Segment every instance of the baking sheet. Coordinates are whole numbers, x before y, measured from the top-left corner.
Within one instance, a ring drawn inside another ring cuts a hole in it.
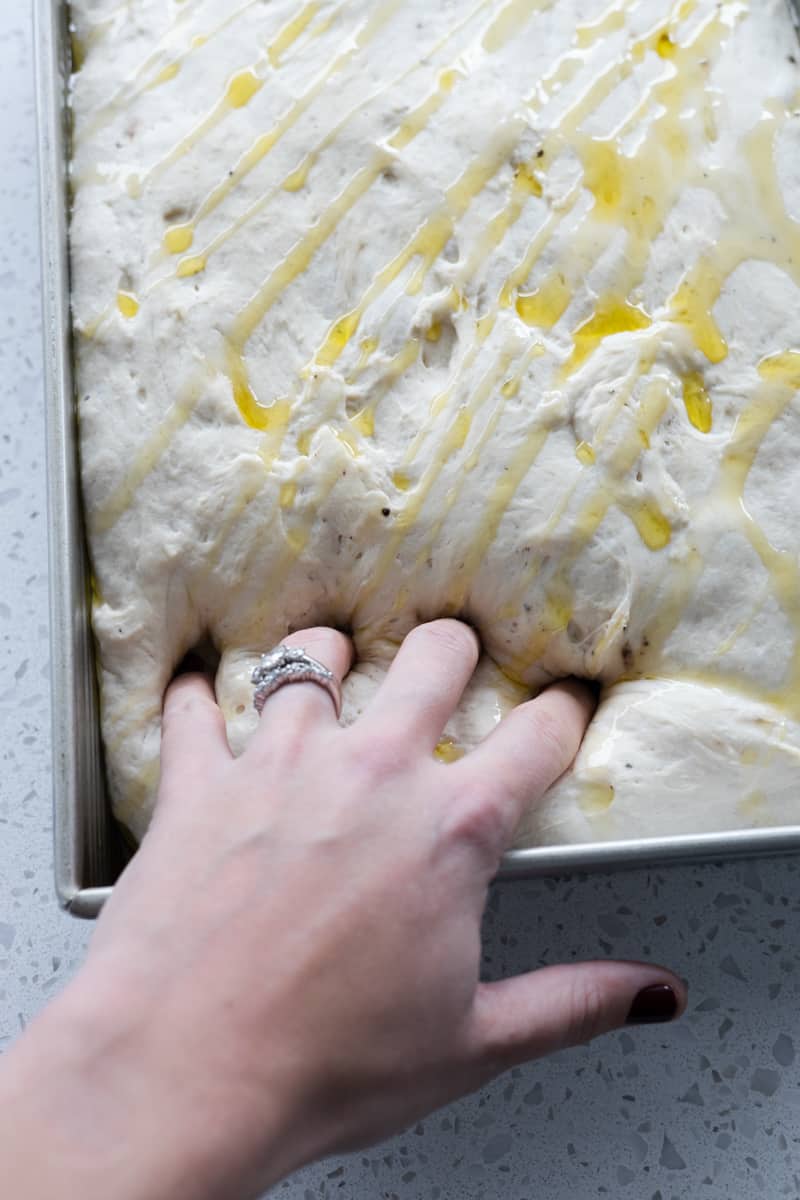
[[[78,916],[97,915],[123,862],[121,840],[108,811],[103,771],[90,618],[87,563],[81,512],[72,366],[69,296],[67,160],[69,135],[66,102],[69,61],[67,5],[56,0],[36,0],[34,7],[42,243],[44,364],[47,455],[51,638],[52,749],[56,888],[61,903]]]
[[[77,916],[96,917],[126,859],[122,838],[110,815],[104,779],[90,617],[87,556],[81,511],[69,309],[68,208],[67,172],[69,128],[66,93],[69,70],[68,5],[62,0],[34,0],[42,230],[45,378],[50,546],[52,723],[56,889],[62,905]],[[605,870],[658,865],[673,861],[709,860],[788,853],[800,850],[800,825],[782,828],[516,850],[505,855],[498,878],[515,879],[590,870]]]

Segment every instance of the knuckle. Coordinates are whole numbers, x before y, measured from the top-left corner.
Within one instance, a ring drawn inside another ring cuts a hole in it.
[[[570,995],[568,999],[570,1016],[565,1045],[572,1046],[587,1043],[605,1031],[605,1007],[603,990],[596,981],[583,979],[572,982]]]
[[[360,734],[352,736],[349,748],[349,761],[357,773],[368,778],[373,783],[379,782],[407,771],[412,755],[405,739],[390,731],[371,731],[366,737]],[[349,731],[345,731],[344,738],[350,737]]]
[[[308,725],[295,714],[294,719],[283,721],[275,731],[275,736],[269,736],[264,742],[260,757],[270,762],[276,773],[286,775],[292,773],[308,751]]]
[[[532,707],[529,711],[529,718],[533,743],[547,773],[555,779],[565,770],[572,758],[572,749],[562,724],[547,709]]]
[[[440,657],[477,660],[479,651],[476,636],[470,627],[453,619],[440,619],[418,627],[407,636],[416,643],[420,642],[420,648]]]
[[[162,720],[162,727],[168,734],[176,728],[183,727],[200,717],[205,717],[210,706],[208,699],[198,695],[196,691],[183,688],[177,691],[173,690],[164,709]]]
[[[343,636],[334,629],[323,626],[318,626],[294,633],[286,637],[281,644],[293,648],[301,648],[314,656],[324,660],[329,657],[336,647],[339,640]]]
[[[504,806],[496,793],[473,793],[466,802],[460,804],[456,800],[449,824],[449,835],[456,841],[474,848],[482,855],[496,856],[504,840],[507,823]]]

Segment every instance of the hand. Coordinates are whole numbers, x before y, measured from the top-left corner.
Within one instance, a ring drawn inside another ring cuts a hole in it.
[[[128,1139],[132,1199],[249,1197],[311,1158],[382,1137],[521,1061],[583,1041],[626,1022],[639,993],[639,1017],[676,1015],[686,1003],[683,983],[663,968],[636,963],[600,962],[547,968],[496,984],[479,983],[480,923],[488,885],[525,805],[537,799],[570,764],[594,705],[589,690],[575,681],[554,686],[507,717],[484,743],[456,764],[440,764],[432,752],[476,665],[479,645],[470,629],[454,620],[420,626],[406,639],[370,709],[349,729],[338,726],[329,695],[314,683],[286,686],[267,700],[257,733],[241,758],[233,759],[210,683],[198,674],[175,680],[164,703],[160,800],[151,829],[103,912],[84,972],[63,999],[64,1022],[83,1033],[96,1097],[94,1148]],[[350,666],[351,643],[332,629],[314,629],[291,637],[342,679]],[[114,1162],[100,1164],[106,1186]]]

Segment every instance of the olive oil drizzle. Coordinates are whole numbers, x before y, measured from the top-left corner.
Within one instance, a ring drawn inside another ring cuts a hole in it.
[[[573,349],[563,357],[555,384],[564,389],[608,337],[628,336],[640,341],[639,361],[623,392],[639,406],[642,418],[634,430],[622,424],[626,400],[614,405],[590,443],[576,441],[581,478],[557,503],[547,528],[569,519],[572,548],[548,583],[550,607],[542,636],[512,668],[525,678],[553,633],[565,627],[572,604],[569,570],[612,506],[620,507],[655,554],[670,546],[673,530],[652,496],[634,506],[620,490],[668,408],[676,399],[660,376],[650,377],[666,332],[680,325],[688,331],[698,358],[681,379],[677,399],[698,436],[715,433],[713,390],[706,382],[705,366],[723,362],[729,349],[713,315],[724,286],[735,270],[752,259],[773,262],[800,284],[800,227],[784,211],[773,148],[789,112],[773,105],[742,148],[748,171],[704,174],[687,137],[697,125],[691,106],[704,113],[706,136],[714,134],[713,99],[706,94],[707,63],[749,8],[746,2],[724,5],[688,34],[681,27],[697,8],[692,0],[672,4],[667,19],[630,42],[627,60],[595,75],[543,136],[544,167],[535,158],[517,170],[507,202],[470,246],[463,275],[473,274],[489,259],[531,203],[543,205],[544,221],[488,309],[468,320],[448,384],[397,470],[397,503],[370,582],[357,597],[359,613],[380,590],[402,539],[421,518],[446,464],[459,463],[417,555],[415,573],[436,543],[448,514],[497,430],[507,405],[542,336],[568,325]],[[281,449],[298,396],[260,403],[250,385],[245,362],[246,347],[282,294],[299,277],[384,170],[442,108],[465,71],[463,60],[440,72],[423,102],[353,176],[234,320],[228,335],[224,367],[242,418],[261,434],[266,478]],[[792,557],[773,548],[742,502],[746,480],[765,435],[791,402],[800,383],[794,360],[789,353],[761,364],[762,379],[723,453],[713,502],[732,515],[764,565],[772,590],[797,633],[786,687],[764,696],[800,716],[800,580]],[[335,369],[362,329],[367,312],[391,283],[407,272],[406,294],[416,295],[471,203],[507,163],[520,131],[512,122],[446,192],[443,204],[380,270],[355,304],[334,319],[305,372]],[[638,298],[654,243],[685,186],[704,186],[718,197],[727,218],[723,232],[701,261],[693,263],[660,308],[647,312]],[[448,592],[448,608],[462,610],[513,498],[559,420],[537,410],[488,496],[463,566]],[[606,139],[585,134],[583,122],[650,51],[660,57],[665,69],[642,90],[641,104],[625,121],[629,130],[655,106],[644,143],[635,152],[621,149],[623,129]],[[576,29],[572,47],[526,101],[542,115],[585,66],[591,46],[602,37],[623,32],[636,0],[610,5],[596,22]],[[191,383],[95,524],[100,531],[110,529],[192,410],[202,385]],[[270,144],[274,131],[264,135],[199,207],[185,230],[172,231],[170,252],[185,253],[198,222],[215,210],[302,114],[299,109]],[[681,558],[682,585],[667,596],[655,624],[649,661],[655,663],[702,573],[703,546]],[[511,307],[535,338],[522,354],[517,343],[504,343],[466,400],[459,385],[492,338],[498,312]],[[577,286],[620,228],[627,243],[616,278],[587,314],[576,302]],[[375,436],[377,406],[395,376],[389,371],[363,408],[333,432],[357,458],[361,441]],[[534,6],[515,0],[501,6],[481,36],[487,54],[526,28]],[[570,147],[580,158],[584,177],[554,208],[546,198],[546,166]],[[539,279],[536,266],[588,191],[592,204],[580,219],[572,249]],[[309,543],[313,507],[304,495],[304,511],[287,536],[282,569],[287,572]],[[305,186],[317,157],[345,128],[351,112],[278,185],[286,191]],[[279,69],[284,53],[310,28],[320,5],[303,5],[296,26],[267,55],[267,69]],[[264,80],[257,70],[213,108],[206,121],[220,121],[226,108],[251,98]],[[180,61],[159,49],[134,86],[147,87]],[[148,292],[119,290],[118,313],[132,321]],[[394,372],[413,368],[420,344],[412,337],[393,363]],[[298,495],[296,478],[281,486],[279,507],[292,514]],[[184,264],[184,274],[203,268],[220,242],[214,242]],[[411,469],[422,448],[432,437],[436,445],[422,474]],[[543,566],[537,556],[516,590],[520,599]],[[379,347],[372,334],[361,339],[360,370]],[[733,186],[748,186],[754,199],[744,218]],[[209,130],[202,125],[174,153],[187,154]],[[334,477],[315,481],[314,504],[337,484]],[[167,171],[178,159],[167,156],[153,171]],[[407,597],[413,597],[414,575],[403,582]],[[358,56],[346,48],[340,70]],[[579,485],[582,499],[575,517],[572,506]],[[304,112],[319,95],[322,85],[305,102]],[[477,418],[493,399],[481,429]],[[278,189],[257,201],[264,208]]]
[[[239,329],[234,331],[233,341],[240,355],[253,330],[259,323],[287,281],[294,277],[293,272],[297,264],[302,265],[312,257],[317,244],[322,244],[326,239],[325,228],[333,229],[337,223],[335,209],[331,220],[331,209],[327,214],[328,219],[323,230],[312,231],[311,244],[313,253],[309,256],[302,250],[296,251],[294,262],[284,263],[262,291],[260,299],[264,307],[262,312],[256,311],[256,319],[248,321],[246,312],[239,318]],[[433,232],[433,246],[427,257],[429,263],[433,261],[447,239],[445,235],[449,227],[445,226],[444,231],[440,228],[437,238],[436,224],[434,219],[433,228],[429,226],[424,232],[424,238],[430,239]],[[368,186],[368,177],[363,174],[349,185],[356,196]],[[205,265],[205,255],[198,262]],[[470,173],[465,171],[465,178]],[[457,193],[459,185],[455,185]],[[390,270],[390,278],[394,272]]]
[[[301,272],[359,196],[365,192],[389,160],[389,151],[377,151],[371,167],[362,169],[347,186],[338,206],[330,206],[317,224],[275,270],[258,295],[236,319],[229,342],[229,362],[235,366],[239,386],[233,386],[234,395],[244,399],[248,422],[258,428],[262,419],[267,426],[270,417],[258,415],[259,406],[250,388],[244,363],[244,348],[255,330],[284,287]],[[144,476],[139,465],[118,489],[102,514],[103,528],[110,528],[124,511],[119,502],[121,496],[132,497]],[[169,422],[157,432],[141,457],[141,462],[155,466],[169,442],[168,431],[172,426]],[[434,220],[427,228],[421,241],[431,262],[443,243],[437,240],[438,223]],[[363,26],[356,41],[364,46],[377,26],[375,16]],[[453,187],[453,198],[466,197],[466,183],[471,177],[469,168]],[[393,0],[379,12],[387,19],[400,0]],[[85,331],[85,336],[91,336],[95,329]],[[180,403],[180,411],[184,413],[185,403]],[[476,174],[476,164],[472,164],[472,174]],[[479,4],[475,11],[479,11],[484,5]],[[187,412],[180,424],[189,417]]]
[[[76,133],[75,144],[76,150],[124,111],[145,91],[152,88],[164,71],[174,68],[177,75],[187,58],[214,39],[256,4],[259,0],[246,0],[234,9],[215,27],[200,38],[194,38],[186,49],[174,53],[171,48],[180,29],[181,18],[189,17],[189,7],[179,16],[179,20],[159,41],[145,60],[105,103],[98,105],[91,118],[80,124]],[[87,49],[101,39],[94,39],[83,51]]]
[[[629,510],[629,514],[643,539],[652,549],[660,549],[670,541],[669,521],[653,506],[651,500],[636,509]],[[701,348],[709,349],[708,357],[712,361],[718,361],[722,356],[720,342],[715,337],[711,328],[710,305],[707,299],[705,305],[701,304],[698,312],[693,314],[695,329],[699,330],[698,340]],[[603,319],[598,320],[597,315],[591,320],[599,325],[598,333],[614,332],[620,327],[625,328],[627,321],[616,322]],[[522,595],[532,581],[532,576],[537,572],[535,568],[525,574],[522,585],[518,591],[518,595]],[[641,318],[637,318],[630,323],[629,327],[637,328],[646,328],[650,323],[642,314]],[[473,543],[482,548],[475,555],[475,560],[480,562],[488,547],[480,540]],[[516,666],[522,675],[529,668],[530,663],[521,663]],[[533,658],[538,657],[542,648],[536,645],[533,649]],[[593,533],[595,527],[590,522],[586,527]],[[684,316],[683,311],[677,311],[676,318]],[[567,505],[563,501],[560,508],[563,513]],[[706,38],[711,27],[710,22],[706,29]],[[601,511],[606,511],[608,506],[601,506]],[[565,613],[571,607],[568,603],[565,607]],[[497,518],[495,513],[490,530]],[[706,318],[704,322],[699,319],[701,315]],[[538,450],[538,446],[534,452],[534,460]],[[581,545],[586,539],[578,539]],[[460,601],[463,602],[463,586]],[[625,311],[629,307],[623,303]],[[634,441],[634,448],[639,449]],[[606,330],[605,325],[611,326]]]
[[[468,567],[463,573],[458,594],[451,604],[456,612],[464,601],[467,587],[493,540],[503,515],[524,476],[536,460],[543,444],[542,434],[531,434],[529,445],[519,450],[512,469],[504,468],[488,508],[488,516],[473,540],[474,552],[468,556]],[[646,315],[613,296],[603,301],[593,317],[576,334],[576,352],[565,368],[568,372],[580,365],[608,334],[645,329],[652,323]],[[397,533],[391,538],[373,571],[371,580],[362,589],[360,604],[369,599],[380,587],[382,578],[394,559],[398,544],[404,532],[416,519],[442,465],[448,459],[455,426],[451,426],[432,455],[432,466],[424,473],[416,494],[408,498],[397,522]],[[670,535],[666,518],[649,504],[631,512],[631,517],[645,542],[658,550],[668,543]],[[600,98],[596,86],[583,100],[583,104],[593,108]],[[580,104],[569,114],[576,127],[585,113]],[[418,448],[422,438],[419,434],[412,445],[412,452]],[[529,273],[533,264],[529,255],[525,275]],[[696,51],[703,54],[706,48],[704,40]],[[508,295],[508,281],[501,296]],[[560,296],[557,303],[568,306]],[[456,418],[463,422],[463,413]]]
[[[100,534],[109,532],[130,507],[137,490],[154,469],[176,434],[191,417],[207,383],[208,373],[206,369],[196,373],[193,379],[184,388],[180,397],[171,404],[160,425],[136,456],[121,483],[115,488],[102,508],[93,516],[89,516],[90,531]]]
[[[193,244],[197,224],[216,209],[280,140],[317,97],[331,75],[343,68],[357,52],[363,50],[393,14],[400,0],[394,0],[363,22],[349,44],[319,76],[307,92],[291,105],[279,122],[267,133],[260,136],[219,185],[207,196],[191,219],[167,229],[164,240],[167,254],[180,254]],[[373,104],[388,90],[408,77],[420,64],[415,64],[353,108],[332,128],[286,177],[249,207],[234,223],[220,233],[202,251],[181,259],[175,272],[181,277],[190,277],[204,271],[212,255],[268,206],[282,190],[292,191],[305,183],[311,166],[344,129],[357,113]],[[426,60],[442,49],[492,1],[480,0],[463,21],[453,27],[426,53]],[[113,313],[113,307],[108,307],[80,330],[84,337],[92,338]],[[410,132],[415,121],[408,117],[398,129],[397,134],[404,134],[404,145],[411,139]],[[171,277],[163,275],[147,288],[142,298],[146,299]],[[449,92],[454,80],[454,69],[449,69],[446,87]],[[417,121],[415,133],[420,132],[425,122]],[[443,85],[441,77],[436,94],[441,94]]]
[[[388,141],[388,148],[375,150],[372,163],[358,172],[313,226],[273,271],[257,294],[237,317],[232,330],[231,341],[241,354],[255,331],[283,292],[306,268],[341,222],[391,163],[392,142],[396,139],[405,145],[420,133],[458,79],[459,73],[453,69],[440,74],[435,95],[408,117]],[[422,261],[414,278],[408,285],[411,292],[419,290],[427,271],[442,251],[452,232],[454,223],[507,161],[510,150],[517,141],[521,127],[519,122],[510,122],[506,129],[497,132],[488,155],[476,158],[446,192],[443,212],[432,216],[399,255],[383,269],[365,298],[367,304],[392,281],[411,258],[420,254]],[[356,309],[335,321],[318,355],[323,365],[331,365],[358,328],[361,313]],[[521,12],[518,0],[512,0],[501,12]],[[537,8],[549,6],[552,0],[538,0]]]
[[[380,273],[357,307],[334,322],[316,360],[316,365],[333,365],[357,329],[364,312],[407,263],[409,256],[418,252],[419,234],[401,254]],[[484,235],[471,249],[466,276],[501,242],[504,235],[520,216],[527,198],[541,195],[541,187],[536,172],[537,159],[516,169],[511,199],[505,208],[490,222]],[[468,366],[474,361],[475,353],[493,326],[499,304],[507,303],[511,280],[507,281],[493,310],[489,310],[476,329],[478,341],[465,356],[463,365]],[[553,229],[562,219],[561,214],[555,212],[533,243],[533,252],[529,251],[525,265],[525,276],[529,273],[535,259],[547,244]],[[445,221],[433,253],[428,255],[420,269],[419,276],[423,276],[452,233],[455,224]],[[414,440],[410,458],[418,451],[428,432],[424,426]],[[447,396],[452,390],[451,386],[436,403],[432,417],[440,412]],[[583,27],[579,27],[575,37],[581,36],[584,44],[590,44]],[[422,237],[428,240],[431,232],[430,226],[423,226]],[[607,72],[606,83],[613,82],[613,72]],[[575,125],[583,114],[582,110],[575,114]],[[577,199],[579,192],[575,188],[572,199]],[[572,209],[569,202],[565,209]],[[419,277],[414,284],[419,286]]]
[[[192,230],[196,230],[199,223],[213,213],[265,159],[317,100],[332,78],[341,72],[369,44],[396,12],[401,0],[392,0],[362,22],[357,32],[319,73],[300,96],[290,104],[276,123],[267,131],[259,136],[233,167],[200,204],[190,223]],[[371,96],[353,110],[307,153],[298,165],[277,184],[261,196],[235,221],[215,237],[199,256],[205,267],[212,255],[264,210],[282,190],[292,191],[303,185],[313,164],[358,111],[377,97]],[[183,273],[179,262],[178,274]],[[266,55],[271,60],[269,48]]]
[[[253,330],[258,325],[286,282],[295,276],[313,254],[318,245],[327,240],[325,230],[334,228],[337,223],[335,210],[333,221],[328,210],[328,219],[323,228],[312,233],[311,240],[312,255],[308,256],[302,249],[295,253],[295,261],[282,264],[279,270],[265,286],[262,292],[253,317],[251,304],[251,315],[246,312],[239,318],[233,340],[240,352]],[[363,174],[349,185],[356,197],[368,186],[368,177]],[[434,252],[428,257],[433,260],[441,247],[441,241],[434,246]]]
[[[766,435],[800,390],[800,352],[791,352],[762,361],[759,370],[764,383],[755,392],[753,402],[740,415],[722,461],[719,485],[720,495],[732,519],[738,518],[739,526],[760,559],[769,577],[772,591],[791,626],[794,637],[793,656],[787,667],[786,684],[770,697],[771,702],[782,707],[795,719],[800,718],[800,571],[796,555],[788,551],[776,549],[747,509],[744,496],[747,479]]]

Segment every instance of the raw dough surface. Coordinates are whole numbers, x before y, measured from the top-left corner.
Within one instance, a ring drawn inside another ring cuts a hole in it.
[[[217,692],[237,752],[255,727],[248,676],[257,656],[292,629],[323,622],[353,629],[360,660],[346,687],[346,720],[366,704],[404,634],[422,618],[461,614],[477,627],[487,654],[439,752],[445,762],[470,746],[530,690],[569,672],[603,681],[603,699],[575,766],[520,829],[520,842],[569,842],[795,823],[800,819],[800,485],[800,116],[795,38],[782,0],[139,0],[76,0],[72,251],[82,467],[96,590],[94,609],[109,779],[117,815],[139,837],[146,827],[158,780],[160,699],[177,661],[205,637],[220,651]]]

